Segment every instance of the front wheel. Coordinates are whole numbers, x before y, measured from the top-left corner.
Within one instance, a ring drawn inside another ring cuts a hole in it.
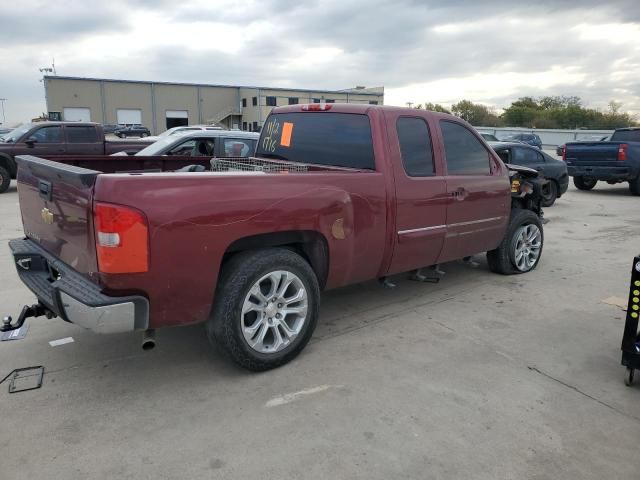
[[[597,180],[593,178],[587,177],[573,177],[573,183],[579,190],[583,190],[587,191],[592,189],[597,185]]]
[[[318,280],[310,265],[299,255],[285,248],[274,248],[237,254],[226,264],[220,277],[213,314],[206,326],[207,334],[211,342],[219,346],[237,364],[251,371],[264,371],[283,365],[297,356],[307,344],[317,324],[320,296]]]
[[[8,170],[0,165],[0,193],[3,193],[7,191],[10,185],[11,180],[11,176]]]
[[[505,235],[500,245],[494,250],[487,252],[487,261],[491,271],[505,275],[526,273],[536,268],[541,256],[544,239],[542,223],[539,217],[533,211],[522,209],[512,209],[511,218]]]
[[[544,187],[542,195],[542,207],[551,207],[555,202],[557,198],[558,194],[558,185],[552,180]]]
[[[144,138],[148,135],[146,133],[142,133],[141,136],[141,138]]]

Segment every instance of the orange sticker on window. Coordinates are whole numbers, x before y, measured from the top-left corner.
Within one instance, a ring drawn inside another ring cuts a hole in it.
[[[286,147],[290,147],[293,128],[294,124],[290,122],[284,122],[283,125],[280,142],[280,145]]]

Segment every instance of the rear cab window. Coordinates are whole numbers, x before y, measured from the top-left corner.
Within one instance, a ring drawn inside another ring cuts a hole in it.
[[[610,140],[611,141],[621,141],[640,142],[640,129],[635,130],[623,130],[615,131]]]
[[[292,113],[271,114],[265,123],[257,147],[256,156],[311,164],[375,170],[375,163],[370,122],[368,116],[359,114],[324,112],[296,112]]]
[[[98,138],[96,128],[92,126],[71,126],[67,125],[65,128],[66,139],[68,143],[98,143]]]
[[[440,126],[444,142],[446,162],[449,175],[491,175],[490,155],[478,138],[464,126],[458,123],[446,120],[440,120]]]
[[[399,117],[396,123],[396,127],[399,143],[401,156],[404,169],[407,175],[411,177],[418,177],[431,176],[435,175],[431,138],[427,123],[423,119],[415,117]]]

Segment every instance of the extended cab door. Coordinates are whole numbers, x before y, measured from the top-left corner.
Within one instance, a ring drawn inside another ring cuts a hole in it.
[[[99,138],[97,128],[92,125],[65,125],[64,129],[67,146],[66,153],[72,155],[105,155],[103,139]]]
[[[391,164],[395,180],[396,208],[396,242],[389,271],[390,274],[406,271],[435,264],[442,249],[446,232],[446,208],[448,199],[442,164],[437,161],[438,157],[434,152],[430,125],[425,117],[386,112]]]
[[[502,240],[510,215],[510,187],[507,173],[503,164],[497,160],[477,134],[459,121],[441,119],[439,123],[443,151],[446,162],[446,189],[449,198],[446,217],[447,231],[444,248],[439,261],[443,262],[461,258],[496,248]]]

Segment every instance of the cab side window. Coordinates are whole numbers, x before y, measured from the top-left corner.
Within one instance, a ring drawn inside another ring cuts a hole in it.
[[[474,134],[461,124],[445,120],[441,120],[440,125],[443,136],[448,175],[491,175],[490,161],[490,157],[488,152]]]
[[[534,150],[529,148],[514,147],[512,150],[512,163],[522,165],[542,163],[544,161],[542,155]]]
[[[418,177],[431,176],[435,175],[431,138],[427,123],[423,119],[414,117],[400,117],[397,121],[396,126],[402,160],[405,172],[411,177]]]
[[[31,140],[35,141],[39,143],[62,143],[62,127],[58,126],[51,126],[49,127],[44,127],[37,130],[30,135],[27,140]]]

